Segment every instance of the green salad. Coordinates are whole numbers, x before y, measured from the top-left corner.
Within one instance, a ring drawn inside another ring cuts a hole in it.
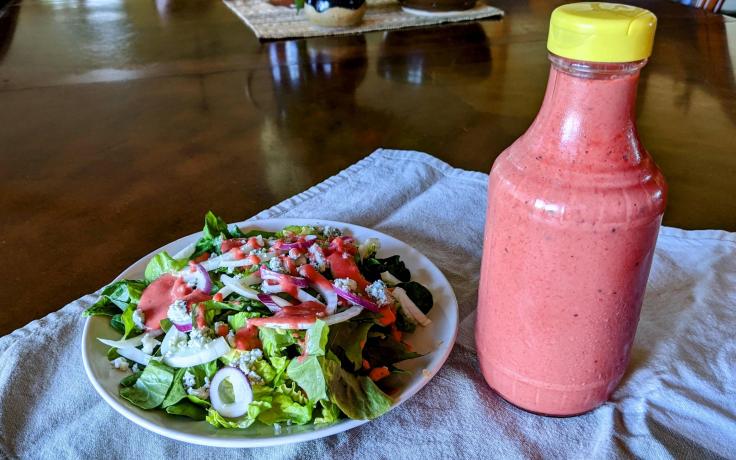
[[[406,334],[431,323],[427,315],[433,305],[432,294],[421,284],[411,280],[411,273],[398,255],[379,259],[380,240],[372,238],[360,242],[336,228],[317,226],[289,226],[277,232],[251,230],[246,233],[208,211],[202,237],[176,254],[158,253],[145,267],[144,279],[118,281],[108,286],[84,315],[109,317],[111,327],[123,336],[118,340],[98,339],[106,345],[111,366],[120,372],[119,395],[131,404],[145,410],[161,410],[173,416],[204,420],[219,428],[245,428],[255,423],[272,425],[277,433],[283,425],[330,424],[342,418],[373,419],[388,411],[393,403],[392,395],[400,388],[402,372],[395,363],[420,356],[406,340]]]

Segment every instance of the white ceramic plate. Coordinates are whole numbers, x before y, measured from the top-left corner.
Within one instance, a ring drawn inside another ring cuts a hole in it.
[[[120,335],[110,327],[108,317],[92,317],[87,320],[83,333],[82,352],[85,370],[90,381],[99,394],[118,412],[138,425],[163,436],[190,443],[221,447],[258,447],[300,442],[319,438],[345,431],[363,424],[368,421],[346,419],[327,426],[283,426],[279,434],[274,433],[274,427],[257,424],[245,430],[217,429],[204,421],[197,422],[181,417],[170,416],[159,410],[145,411],[130,404],[118,395],[118,384],[125,374],[113,368],[106,357],[107,347],[95,338],[119,339]],[[456,339],[458,320],[458,309],[455,295],[447,279],[435,265],[417,250],[394,238],[370,229],[350,224],[314,219],[270,219],[237,223],[245,232],[254,228],[272,231],[279,230],[288,225],[328,225],[339,228],[361,241],[371,237],[379,238],[381,243],[380,258],[398,254],[412,272],[412,280],[420,282],[432,292],[435,304],[428,316],[433,322],[427,327],[418,326],[416,332],[408,337],[415,350],[426,355],[420,358],[403,362],[400,366],[412,373],[405,387],[395,398],[394,408],[410,398],[429,382],[446,360]],[[145,266],[153,255],[163,250],[173,254],[201,237],[201,232],[187,236],[158,249],[129,267],[115,279],[142,279]]]

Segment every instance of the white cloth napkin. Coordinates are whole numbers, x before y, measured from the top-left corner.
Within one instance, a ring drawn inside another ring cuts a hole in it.
[[[401,239],[423,252],[446,274],[457,294],[462,322],[458,342],[445,366],[424,389],[402,406],[359,428],[320,440],[273,448],[229,450],[201,447],[174,441],[146,431],[116,413],[98,396],[85,376],[80,355],[80,341],[84,320],[79,314],[96,298],[91,294],[0,339],[0,458],[232,458],[474,458],[600,458],[623,457],[658,458],[736,458],[736,235],[721,231],[685,231],[666,227],[661,230],[629,371],[610,402],[588,414],[572,418],[549,418],[532,415],[510,406],[490,390],[481,376],[473,349],[472,329],[480,264],[487,175],[455,169],[433,157],[417,152],[379,150],[336,176],[259,214],[255,218],[298,217],[332,219],[371,227]],[[181,229],[184,234],[198,229]]]

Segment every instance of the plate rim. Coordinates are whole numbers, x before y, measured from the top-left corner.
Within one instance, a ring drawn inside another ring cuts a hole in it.
[[[192,444],[215,447],[234,448],[250,448],[275,446],[302,442],[319,439],[353,429],[370,421],[349,419],[312,431],[256,438],[240,437],[224,438],[186,433],[157,424],[136,413],[112,397],[99,381],[94,377],[87,350],[87,344],[93,339],[90,331],[92,322],[101,318],[87,317],[83,328],[81,344],[82,360],[87,378],[100,396],[118,413],[134,423],[164,437]],[[381,237],[387,237],[397,241],[424,259],[439,275],[448,288],[449,302],[445,308],[450,320],[454,319],[451,339],[445,346],[444,342],[435,352],[443,351],[435,367],[423,371],[424,377],[409,395],[405,389],[387,413],[393,410],[415,395],[428,384],[445,364],[456,343],[459,326],[459,308],[454,290],[444,274],[426,255],[402,240],[377,230],[352,223],[315,218],[297,218],[275,217],[277,218],[250,219],[234,223],[228,223],[228,227],[234,225],[240,228],[257,227],[259,223],[265,223],[284,220],[293,225],[327,225],[376,233]],[[140,258],[127,267],[108,284],[121,280],[130,269],[169,247],[184,244],[186,240],[201,236],[203,231],[189,234],[163,245]]]

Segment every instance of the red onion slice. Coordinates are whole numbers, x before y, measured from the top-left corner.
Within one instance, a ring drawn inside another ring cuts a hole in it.
[[[278,273],[262,267],[260,269],[260,275],[263,280],[267,280],[278,281],[287,280],[293,284],[298,287],[308,287],[310,283],[306,279],[299,277],[292,276],[287,274]]]
[[[378,312],[380,308],[376,304],[362,297],[347,291],[341,289],[334,285],[333,284],[333,288],[337,294],[337,295],[354,304],[373,312]]]
[[[241,417],[247,412],[249,405],[253,400],[253,395],[252,390],[247,378],[243,372],[234,367],[224,367],[215,374],[210,384],[210,401],[213,407],[218,413],[224,417],[233,418]],[[220,386],[226,380],[229,382],[232,389],[233,402],[225,402],[220,393]]]
[[[328,315],[332,315],[336,311],[338,298],[333,286],[328,280],[311,265],[302,265],[299,269],[299,273],[307,279],[309,280],[311,286],[313,286],[322,296],[325,300],[326,311]]]
[[[282,306],[286,306],[291,305],[291,303],[279,297],[267,294],[259,293],[257,296],[259,301],[261,301],[271,312],[275,313],[281,310]],[[279,305],[279,299],[282,303],[286,303],[286,305]]]
[[[174,323],[172,322],[173,325],[178,331],[183,332],[189,332],[193,329],[192,328],[191,318],[190,321],[185,323]]]
[[[200,264],[197,262],[194,266],[196,270],[195,272],[197,275],[197,280],[196,285],[198,289],[208,294],[211,292],[212,286],[212,282],[207,270]]]

